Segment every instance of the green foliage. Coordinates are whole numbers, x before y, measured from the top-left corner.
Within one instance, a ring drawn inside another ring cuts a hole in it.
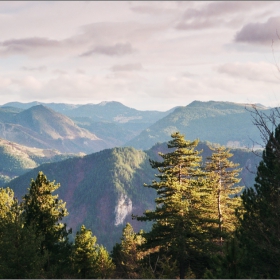
[[[104,279],[112,278],[115,268],[115,266],[108,252],[105,248],[104,246],[100,245],[97,249],[96,265],[95,278],[99,278]]]
[[[244,213],[239,213],[239,217],[241,225],[239,232],[239,237],[241,244],[247,251],[247,256],[246,261],[247,267],[255,267],[256,274],[252,275],[251,271],[247,271],[249,277],[262,278],[280,278],[280,222],[279,218],[280,214],[280,201],[279,188],[280,184],[279,161],[280,125],[275,128],[275,133],[271,133],[270,137],[263,152],[262,160],[258,166],[255,187],[246,189],[241,196],[243,205],[245,210]]]
[[[37,235],[32,225],[28,226],[24,226],[24,216],[21,207],[13,196],[13,191],[8,188],[6,189],[0,189],[0,196],[1,217],[0,228],[0,278],[43,278],[44,276],[43,266],[48,255],[42,256],[40,250],[40,246],[43,239],[43,235]]]
[[[7,220],[5,219],[13,219],[11,209],[14,204],[14,193],[12,189],[8,188],[0,188],[0,222],[3,222]]]
[[[64,218],[63,222],[67,223],[72,228],[74,233],[79,229],[82,224],[93,230],[98,229],[95,233],[100,243],[104,245],[110,252],[115,243],[119,241],[123,227],[127,222],[131,223],[137,232],[142,228],[146,231],[150,231],[152,222],[142,222],[132,221],[129,213],[126,217],[121,225],[115,227],[115,208],[120,196],[124,194],[132,201],[133,213],[140,215],[146,210],[154,210],[155,206],[154,200],[157,192],[151,188],[143,188],[144,182],[151,182],[154,178],[155,170],[152,169],[149,162],[149,158],[156,161],[161,161],[162,159],[157,152],[170,152],[165,143],[155,145],[152,149],[145,151],[139,151],[132,148],[119,148],[103,150],[103,151],[82,157],[71,158],[61,162],[45,164],[11,181],[9,185],[15,192],[16,196],[19,198],[26,194],[30,182],[30,178],[36,178],[39,171],[43,171],[51,181],[55,179],[62,185],[55,192],[62,200],[67,202],[67,209],[71,214]],[[259,158],[246,150],[240,150],[236,149],[232,158],[232,162],[238,162],[242,168],[242,184],[249,184],[254,181],[254,174],[246,170],[246,165],[251,166],[250,170],[254,171],[254,166],[259,163]],[[201,154],[204,158],[211,156],[212,152],[205,143],[198,143],[197,150],[204,150]]]
[[[61,200],[58,200],[58,195],[51,194],[61,185],[48,181],[46,176],[40,171],[35,181],[31,180],[29,191],[30,192],[23,197],[23,208],[25,212],[25,217],[27,225],[33,224],[37,229],[37,231],[42,233],[45,237],[45,245],[47,249],[51,249],[52,245],[57,242],[64,240],[67,234],[65,229],[65,225],[59,223],[68,213],[65,207],[66,203]]]
[[[254,267],[246,267],[246,260],[247,258],[246,249],[242,248],[242,247],[236,236],[234,236],[225,241],[220,253],[212,256],[212,266],[211,264],[212,269],[210,270],[207,269],[205,273],[203,278],[210,279],[244,279],[248,278],[253,277],[254,273]],[[246,273],[246,271],[250,271],[250,274]]]
[[[24,211],[25,219],[25,225],[34,227],[37,236],[43,236],[44,238],[41,244],[40,248],[42,255],[49,254],[48,261],[46,265],[46,269],[51,277],[57,275],[57,271],[61,270],[61,268],[67,264],[67,260],[65,256],[70,249],[68,245],[68,236],[71,230],[67,231],[66,228],[66,224],[59,223],[68,213],[65,207],[65,203],[61,200],[58,200],[58,195],[54,195],[52,194],[60,185],[53,182],[48,181],[46,176],[40,171],[35,181],[31,180],[29,191],[23,198],[22,206]],[[59,261],[63,258],[65,258],[66,261]]]
[[[179,278],[184,278],[186,273],[186,267],[189,267],[197,273],[202,273],[201,268],[196,264],[205,262],[205,257],[202,248],[207,251],[207,241],[210,238],[206,215],[207,211],[207,200],[210,190],[208,189],[204,179],[205,175],[200,166],[201,158],[196,148],[198,141],[186,141],[183,136],[177,132],[170,136],[174,139],[168,142],[168,148],[172,149],[172,152],[160,155],[164,160],[160,162],[151,160],[152,167],[158,169],[159,173],[156,177],[158,177],[159,181],[155,180],[147,187],[155,189],[158,195],[155,201],[156,205],[155,211],[146,211],[142,217],[136,217],[140,221],[156,221],[153,225],[152,230],[144,235],[147,241],[143,247],[147,250],[153,250],[167,256],[172,256],[173,261],[177,262]]]
[[[83,225],[82,224],[80,231],[77,232],[73,249],[72,258],[73,267],[74,273],[78,278],[86,279],[87,278],[110,278],[114,270],[114,266],[110,257],[108,253],[104,247],[96,245],[96,237],[92,236],[92,232]]]
[[[0,166],[0,184],[8,182],[13,178],[19,176],[32,169],[35,168],[41,164],[50,162],[54,162],[76,156],[73,154],[61,154],[56,150],[47,150],[32,148],[2,139],[0,139],[0,159],[1,157]]]
[[[116,243],[113,248],[112,255],[112,259],[116,266],[115,276],[118,278],[127,279],[138,279],[143,277],[142,273],[145,269],[142,266],[141,261],[143,258],[143,254],[138,247],[144,243],[144,239],[141,234],[136,234],[134,231],[132,226],[128,223],[127,223],[124,229],[122,234],[121,243]]]
[[[233,156],[226,147],[220,146],[222,147],[210,148],[213,152],[206,163],[205,168],[207,172],[207,182],[212,190],[209,201],[212,206],[212,209],[209,208],[209,216],[218,221],[218,237],[216,241],[222,245],[224,237],[234,232],[237,225],[237,219],[235,213],[236,209],[241,206],[241,200],[239,196],[237,196],[241,191],[243,187],[237,187],[236,183],[239,183],[241,179],[237,178],[241,169],[235,169],[240,164],[235,164],[228,159]]]
[[[94,278],[96,259],[97,255],[95,243],[96,243],[96,237],[92,235],[91,230],[86,229],[84,225],[82,225],[80,230],[76,234],[74,245],[72,261],[73,262],[74,270],[79,278]]]

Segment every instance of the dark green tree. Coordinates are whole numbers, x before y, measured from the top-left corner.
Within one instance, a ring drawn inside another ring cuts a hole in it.
[[[262,156],[262,160],[259,164],[257,171],[254,188],[251,187],[245,190],[241,196],[244,209],[244,213],[239,213],[239,217],[241,225],[239,232],[239,238],[242,246],[247,249],[246,266],[249,269],[246,271],[247,277],[260,278],[280,278],[280,189],[280,159],[279,155],[280,139],[280,124],[275,128],[275,134],[271,132]],[[255,268],[253,272],[251,268]]]
[[[15,198],[12,190],[8,188],[4,189],[0,188],[0,193],[0,267],[0,278],[45,278],[44,269],[44,265],[47,256],[42,256],[40,250],[40,245],[43,240],[43,236],[38,236],[32,226],[26,226],[25,224],[23,212],[21,206]]]
[[[146,242],[143,246],[152,253],[150,257],[156,259],[164,257],[171,260],[177,264],[178,270],[177,276],[183,279],[186,275],[186,270],[190,267],[189,274],[192,274],[191,270],[200,278],[203,274],[203,269],[207,264],[208,244],[210,244],[211,236],[207,220],[207,210],[209,206],[207,199],[211,190],[207,187],[205,180],[205,174],[201,169],[201,159],[200,152],[195,149],[199,140],[191,141],[186,141],[183,135],[178,132],[171,135],[173,139],[167,143],[172,152],[163,154],[158,154],[164,159],[160,162],[150,160],[152,168],[157,168],[159,172],[156,176],[159,180],[154,180],[151,185],[145,186],[157,190],[156,207],[155,211],[146,211],[142,217],[136,217],[140,221],[154,221],[152,230],[144,235]]]
[[[40,171],[35,181],[31,179],[31,184],[27,194],[23,198],[22,206],[24,213],[26,226],[32,226],[35,230],[37,236],[43,236],[43,239],[41,243],[41,255],[48,254],[48,258],[45,269],[49,273],[47,277],[57,278],[62,277],[63,272],[65,271],[70,264],[70,259],[71,247],[68,241],[68,236],[72,230],[66,230],[66,225],[60,222],[68,213],[64,202],[58,199],[58,195],[53,195],[53,192],[61,186],[52,182],[48,181],[46,176]]]

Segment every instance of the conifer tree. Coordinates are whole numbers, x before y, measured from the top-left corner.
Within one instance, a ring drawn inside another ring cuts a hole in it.
[[[68,236],[71,231],[66,229],[66,224],[62,224],[60,221],[68,214],[64,201],[58,199],[58,195],[53,195],[53,192],[61,186],[52,182],[48,181],[46,176],[40,171],[35,181],[32,178],[29,191],[23,198],[22,206],[24,211],[25,219],[25,225],[34,227],[37,236],[43,236],[44,238],[41,244],[41,255],[48,254],[48,260],[46,264],[46,271],[50,272],[49,277],[58,278],[56,277],[63,277],[60,275],[69,264],[69,260],[71,247],[68,241]]]
[[[45,276],[43,268],[46,260],[46,256],[42,256],[40,250],[40,245],[43,240],[43,237],[37,235],[33,227],[24,225],[24,215],[21,206],[15,198],[12,190],[8,188],[4,189],[0,188],[0,193],[0,267],[0,278],[42,278]]]
[[[108,252],[104,246],[100,245],[99,245],[97,249],[96,268],[95,274],[95,278],[97,278],[106,279],[111,278],[115,271],[115,266]]]
[[[76,235],[73,249],[72,260],[73,267],[74,273],[78,278],[86,279],[87,278],[110,278],[114,270],[114,265],[108,253],[104,247],[96,245],[96,237],[92,235],[92,231],[88,229],[82,224],[80,231],[78,231]]]
[[[157,190],[156,207],[155,211],[146,211],[142,217],[136,217],[140,221],[154,221],[152,229],[149,233],[143,234],[146,239],[145,248],[172,258],[177,263],[178,269],[178,276],[184,279],[188,266],[195,272],[197,277],[201,277],[205,259],[203,255],[207,250],[207,241],[210,237],[208,228],[205,227],[207,214],[206,209],[208,206],[206,201],[209,195],[209,191],[204,179],[205,175],[200,166],[201,161],[200,152],[195,149],[199,140],[191,141],[186,141],[183,136],[178,132],[171,135],[173,139],[168,142],[168,148],[172,149],[171,153],[163,154],[158,154],[163,158],[163,162],[150,161],[152,167],[157,168],[160,173],[155,176],[160,180],[154,180],[151,185],[145,186]]]
[[[218,239],[221,246],[223,243],[223,237],[234,232],[237,224],[237,219],[235,213],[236,209],[241,206],[241,199],[236,195],[242,191],[242,187],[237,187],[236,184],[240,182],[241,178],[237,178],[241,169],[237,169],[238,165],[228,159],[234,155],[229,150],[222,146],[218,147],[209,147],[213,152],[206,163],[205,168],[207,172],[207,182],[212,190],[211,200],[212,208],[208,214],[218,221]]]
[[[89,278],[93,278],[94,273],[96,268],[95,264],[96,264],[97,253],[96,242],[96,237],[92,236],[92,232],[83,225],[82,225],[80,229],[76,234],[74,245],[74,248],[72,260],[75,272],[78,277],[84,279]]]
[[[12,206],[13,206],[15,201],[14,197],[14,193],[12,189],[8,188],[0,188],[0,222],[6,221],[7,219],[12,218],[12,210],[11,212]]]
[[[116,265],[116,272],[115,274],[117,278],[129,279],[138,278],[142,278],[141,273],[142,269],[140,261],[143,257],[143,253],[139,250],[138,246],[142,245],[144,243],[144,239],[141,234],[136,234],[133,229],[130,223],[127,223],[123,231],[121,239],[121,243],[117,243],[113,248],[112,255],[113,260]]]
[[[251,187],[245,190],[241,196],[244,209],[244,214],[239,215],[241,226],[239,232],[240,241],[242,246],[247,249],[246,267],[248,267],[247,273],[248,277],[259,278],[280,278],[280,201],[280,160],[278,151],[280,146],[280,124],[275,128],[275,133],[271,133],[268,141],[262,155],[262,160],[259,164],[257,171],[254,188]],[[250,270],[254,267],[255,271]]]

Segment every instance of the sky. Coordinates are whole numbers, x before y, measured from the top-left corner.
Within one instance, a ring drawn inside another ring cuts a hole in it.
[[[98,103],[105,101],[118,101],[129,107],[141,110],[152,110],[165,111],[177,106],[185,106],[195,100],[204,101],[210,100],[243,103],[258,103],[268,106],[280,106],[280,2],[260,1],[205,1],[99,1],[0,1],[0,104],[14,101],[25,102],[33,101],[77,104]]]

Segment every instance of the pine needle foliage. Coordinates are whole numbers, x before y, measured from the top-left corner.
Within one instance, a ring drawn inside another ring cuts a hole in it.
[[[239,232],[239,236],[242,246],[247,249],[247,256],[246,261],[247,267],[255,267],[255,275],[251,270],[247,270],[249,277],[258,278],[280,278],[280,193],[280,162],[279,158],[280,136],[280,124],[275,128],[275,133],[271,133],[268,140],[262,156],[262,160],[259,164],[255,181],[255,185],[245,190],[241,196],[243,205],[245,210],[243,214],[239,214],[241,225]]]
[[[172,140],[168,142],[168,147],[172,152],[164,154],[159,153],[163,160],[159,162],[150,160],[151,166],[158,170],[159,174],[154,175],[159,179],[152,181],[152,185],[146,185],[146,187],[155,189],[157,193],[157,198],[155,199],[156,207],[155,211],[146,211],[142,217],[136,217],[140,221],[154,221],[152,230],[144,235],[146,242],[143,246],[146,250],[152,250],[154,255],[158,253],[167,257],[171,257],[177,264],[178,272],[177,276],[184,278],[188,267],[194,271],[197,277],[200,277],[206,260],[205,255],[209,249],[207,240],[211,239],[207,225],[207,199],[211,191],[208,187],[205,180],[205,173],[201,168],[201,152],[196,150],[198,140],[192,141],[188,141],[178,132],[171,134]]]
[[[229,160],[233,155],[230,150],[221,145],[217,147],[209,147],[213,152],[211,156],[207,158],[207,161],[205,165],[205,169],[207,173],[207,184],[211,187],[212,191],[211,199],[212,209],[209,209],[209,215],[212,215],[213,219],[216,219],[218,228],[217,235],[217,241],[222,245],[224,240],[222,239],[226,236],[233,233],[237,225],[237,219],[234,211],[241,206],[241,200],[239,195],[243,188],[243,187],[235,185],[241,180],[238,176],[241,169],[237,169],[238,165]]]

